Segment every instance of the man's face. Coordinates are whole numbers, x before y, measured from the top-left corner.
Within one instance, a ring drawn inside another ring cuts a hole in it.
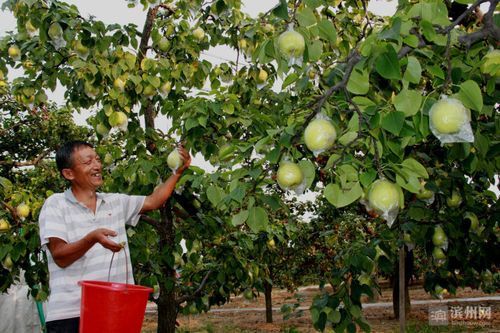
[[[73,184],[81,187],[95,189],[102,185],[103,181],[102,176],[102,164],[100,159],[96,152],[92,148],[84,146],[77,149],[72,154],[73,165],[66,176]]]

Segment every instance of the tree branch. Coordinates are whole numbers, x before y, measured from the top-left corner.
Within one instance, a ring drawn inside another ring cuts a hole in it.
[[[353,69],[357,63],[361,60],[361,56],[357,50],[353,49],[350,53],[346,59],[346,66],[344,74],[341,81],[336,84],[328,89],[323,95],[319,97],[306,108],[314,108],[314,112],[308,115],[305,120],[303,125],[303,129],[305,129],[309,123],[321,110],[323,106],[331,95],[336,92],[346,87],[351,74]],[[298,138],[296,137],[294,141]]]
[[[6,208],[11,214],[14,220],[17,222],[19,218],[17,214],[16,209],[7,203],[3,201],[0,201],[0,204]]]
[[[160,229],[161,224],[160,221],[159,221],[155,219],[150,217],[150,216],[143,214],[140,215],[140,220],[142,220],[151,225],[156,229]]]
[[[469,15],[478,7],[483,3],[492,1],[490,0],[477,0],[474,4],[469,7],[454,21],[449,25],[445,28],[439,31],[440,33],[444,34],[448,34],[454,27],[458,25]],[[490,4],[490,6],[492,5],[494,4]],[[493,8],[495,7],[494,5]]]
[[[140,64],[146,55],[149,41],[154,21],[156,17],[158,10],[158,6],[153,7],[149,7],[148,11],[142,34],[140,42],[139,47],[137,58],[137,63]]]
[[[447,33],[447,41],[445,53],[445,58],[447,62],[447,74],[446,79],[443,85],[443,93],[446,93],[448,87],[451,82],[452,78],[451,79],[452,71],[451,56],[450,52],[451,48],[451,33]]]
[[[325,93],[317,98],[317,99],[306,106],[307,109],[312,108],[314,109],[305,119],[302,125],[302,130],[297,132],[297,134],[292,138],[292,142],[297,143],[301,136],[307,126],[318,113],[320,113],[323,106],[331,95],[337,91],[344,89],[347,85],[349,79],[353,69],[357,63],[361,60],[361,56],[357,50],[353,49],[347,57],[345,63],[346,61],[346,67],[341,81],[336,84],[328,89]]]
[[[328,98],[335,92],[345,88],[346,87],[352,72],[356,64],[361,60],[361,56],[357,50],[353,49],[348,56],[346,60],[347,64],[343,77],[341,81],[335,85],[329,88],[322,97],[318,100],[318,104],[315,112],[319,112]]]
[[[419,41],[417,47],[415,48],[421,48],[427,45],[425,39],[418,33],[417,29],[413,28],[412,27],[411,33],[417,37]],[[414,48],[409,46],[403,46],[398,53],[398,59],[401,59],[413,50],[414,50]]]
[[[47,150],[38,155],[37,157],[32,160],[21,162],[1,161],[0,160],[0,165],[11,165],[14,167],[34,166],[38,165],[42,159],[50,153],[50,150]]]
[[[346,88],[344,88],[345,92],[346,98],[349,104],[353,106],[358,116],[358,127],[357,136],[351,141],[344,146],[341,153],[339,155],[333,162],[332,164],[332,168],[335,167],[336,163],[342,159],[349,148],[362,137],[362,124],[363,116],[361,111],[358,106],[352,99]]]
[[[209,276],[211,275],[212,271],[209,270],[205,275],[197,289],[191,294],[189,295],[184,295],[180,297],[175,300],[176,304],[179,305],[185,302],[193,300],[199,295],[204,288],[208,281]]]
[[[168,16],[174,13],[173,7],[163,4],[153,7],[149,8],[143,30],[139,46],[137,61],[139,65],[146,56],[147,51],[149,48],[148,44],[156,17],[160,8],[166,9],[168,12]],[[148,101],[144,111],[145,125],[146,129],[155,129],[155,124],[154,120],[156,116],[155,110],[151,101]],[[146,143],[147,149],[152,153],[156,152],[156,147],[155,143],[148,139]]]
[[[483,17],[482,21],[483,23],[483,27],[481,30],[477,31],[464,35],[460,36],[458,39],[460,43],[464,44],[468,47],[477,41],[489,37],[493,38],[497,43],[500,43],[500,30],[495,24],[493,17],[497,6],[500,0],[490,0],[490,7],[487,13]]]

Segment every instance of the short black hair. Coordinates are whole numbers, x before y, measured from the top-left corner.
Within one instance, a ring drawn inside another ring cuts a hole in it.
[[[58,169],[61,174],[63,169],[71,168],[73,165],[72,155],[74,151],[82,147],[87,147],[94,148],[93,145],[88,142],[80,140],[73,140],[67,142],[60,146],[56,152],[56,164]]]

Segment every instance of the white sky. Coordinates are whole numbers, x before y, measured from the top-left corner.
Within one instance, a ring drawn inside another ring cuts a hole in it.
[[[130,23],[136,23],[141,30],[144,22],[145,13],[141,4],[133,8],[128,8],[125,0],[67,0],[66,3],[74,4],[78,7],[81,14],[85,17],[92,15],[106,23],[117,23],[121,24]],[[267,11],[276,5],[280,1],[276,0],[243,0],[243,11],[253,16]],[[367,8],[377,14],[382,15],[389,16],[394,13],[397,4],[397,0],[372,0]],[[6,12],[0,11],[0,36],[6,31],[14,29],[15,24],[14,19],[10,12]]]

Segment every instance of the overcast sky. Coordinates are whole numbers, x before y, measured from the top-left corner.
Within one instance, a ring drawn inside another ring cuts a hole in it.
[[[145,16],[142,5],[139,5],[134,8],[128,8],[126,0],[68,0],[67,3],[74,4],[78,7],[81,14],[85,17],[92,15],[106,23],[116,23],[123,24],[132,22],[136,24],[140,27],[143,25]],[[253,16],[257,16],[258,13],[266,12],[277,4],[279,0],[243,0],[243,11]],[[397,0],[372,0],[368,8],[379,15],[385,15],[389,16],[393,14],[397,4]],[[13,17],[10,12],[0,12],[0,35],[6,31],[14,29],[15,22]],[[1,4],[4,0],[0,0]]]

